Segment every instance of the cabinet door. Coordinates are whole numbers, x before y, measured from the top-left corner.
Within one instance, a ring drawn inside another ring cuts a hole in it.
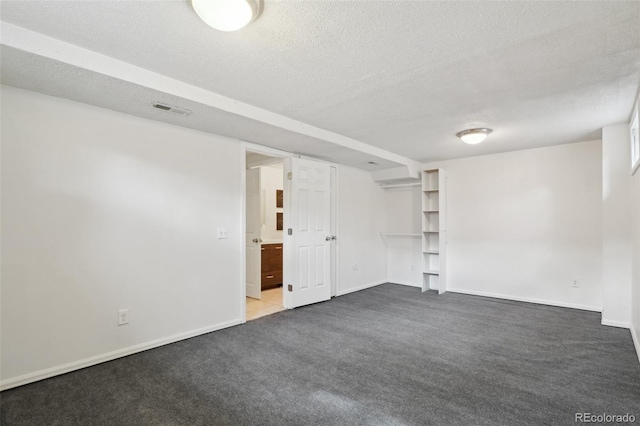
[[[268,272],[262,273],[262,289],[264,290],[277,287],[282,284],[282,273],[275,271]]]
[[[272,255],[271,259],[272,271],[277,271],[281,273],[282,271],[283,259],[282,248],[282,244],[274,244],[273,247]]]
[[[271,267],[271,250],[269,250],[269,244],[263,244],[261,250],[262,254],[261,261],[262,259],[262,264],[260,270],[261,273],[269,272]]]

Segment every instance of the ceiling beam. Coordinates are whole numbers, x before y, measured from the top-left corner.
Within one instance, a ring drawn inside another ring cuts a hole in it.
[[[400,155],[364,143],[348,137],[295,120],[285,116],[232,99],[204,89],[98,53],[6,22],[1,21],[1,44],[30,53],[118,79],[202,104],[252,120],[280,128],[284,130],[311,137],[337,145],[404,165],[411,170],[417,170],[420,166],[418,162]]]

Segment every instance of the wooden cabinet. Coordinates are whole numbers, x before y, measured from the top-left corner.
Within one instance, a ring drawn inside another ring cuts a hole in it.
[[[277,244],[263,244],[261,247],[261,289],[263,290],[277,287],[282,285],[283,277],[282,268],[283,262],[282,247],[282,243]]]

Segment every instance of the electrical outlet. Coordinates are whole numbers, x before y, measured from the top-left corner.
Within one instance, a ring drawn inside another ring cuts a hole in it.
[[[356,271],[357,271],[359,267],[358,268],[358,264],[354,264],[353,266],[353,270]]]
[[[218,239],[227,239],[228,237],[228,228],[219,228],[217,229],[218,235]]]
[[[124,325],[129,323],[129,309],[122,309],[118,311],[118,326]]]
[[[574,288],[579,288],[579,283],[577,279],[573,279],[572,282],[571,286]]]

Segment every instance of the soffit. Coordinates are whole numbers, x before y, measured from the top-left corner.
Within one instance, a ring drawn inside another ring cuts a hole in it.
[[[640,79],[640,2],[502,2],[334,1],[266,2],[261,18],[235,34],[214,31],[199,20],[187,1],[86,1],[22,2],[2,1],[3,20],[279,114],[420,161],[456,158],[599,138],[600,127],[627,120]],[[474,126],[491,127],[496,131],[486,143],[469,148],[454,137],[457,131]]]

